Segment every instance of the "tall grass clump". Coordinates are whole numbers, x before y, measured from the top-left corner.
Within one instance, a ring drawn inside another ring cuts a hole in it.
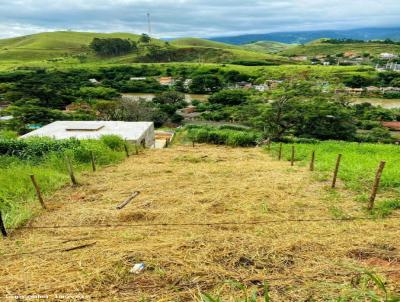
[[[381,160],[386,161],[386,166],[383,172],[380,187],[384,189],[393,189],[400,192],[400,146],[383,144],[357,143],[338,141],[325,141],[323,142],[317,142],[310,144],[295,143],[296,153],[295,161],[302,161],[304,165],[309,161],[312,151],[316,151],[316,157],[315,166],[316,170],[328,173],[332,171],[338,154],[343,154],[338,177],[351,189],[361,191],[365,191],[370,189],[378,166]],[[283,157],[290,161],[291,153],[291,146],[294,144],[283,144]],[[279,144],[273,144],[271,152],[276,156],[279,148]]]
[[[221,145],[226,145],[236,147],[254,146],[262,138],[262,134],[258,132],[241,128],[236,128],[238,129],[223,126],[219,127],[201,126],[187,128],[187,135],[190,140],[194,142],[201,143],[205,143]]]
[[[38,138],[26,140],[6,139],[0,139],[0,209],[3,214],[5,222],[8,227],[16,227],[26,222],[40,210],[29,175],[34,174],[44,195],[48,195],[68,183],[69,179],[65,159],[67,155],[72,162],[77,173],[90,169],[91,165],[91,154],[95,156],[97,166],[113,164],[121,161],[125,156],[120,148],[125,143],[120,137],[111,139],[91,140],[54,140],[47,138]]]

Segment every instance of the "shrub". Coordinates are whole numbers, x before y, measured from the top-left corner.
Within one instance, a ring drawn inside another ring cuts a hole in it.
[[[120,136],[114,135],[104,135],[101,137],[101,141],[112,150],[117,151],[122,151],[124,148],[125,142]]]
[[[192,141],[200,143],[206,143],[222,145],[227,145],[236,147],[243,146],[252,146],[256,145],[258,140],[260,140],[262,136],[261,133],[249,130],[234,130],[215,127],[205,126],[195,126],[193,125],[186,129],[188,130],[188,136]]]

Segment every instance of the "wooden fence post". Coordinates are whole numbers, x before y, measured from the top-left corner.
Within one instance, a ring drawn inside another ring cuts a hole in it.
[[[79,185],[78,184],[78,183],[75,177],[72,164],[70,159],[67,155],[66,158],[66,159],[68,170],[72,184],[75,186]]]
[[[124,148],[126,155],[126,156],[128,159],[130,155],[129,154],[129,150],[127,145],[125,142],[124,147]]]
[[[310,167],[310,171],[314,171],[315,167],[315,151],[316,150],[312,151],[311,158]]]
[[[35,189],[37,197],[43,209],[47,209],[47,208],[44,202],[39,185],[37,183],[34,175],[30,175],[31,180]]]
[[[279,147],[278,160],[281,160],[282,156],[282,143],[280,143]]]
[[[167,137],[165,140],[165,148],[168,148],[169,144],[169,140]]]
[[[192,140],[192,147],[195,148],[195,142],[196,141]]]
[[[93,151],[91,151],[91,158],[92,168],[93,172],[96,172],[96,168],[95,157]]]
[[[342,156],[342,154],[339,154],[337,158],[336,164],[334,172],[333,177],[331,188],[335,188],[336,187],[336,183],[339,170],[341,160]]]
[[[384,168],[386,163],[385,161],[381,161],[379,165],[378,169],[376,173],[375,179],[370,197],[369,196],[368,210],[372,210],[374,207],[374,205],[380,182],[382,174]]]
[[[271,141],[268,137],[267,148],[268,152],[271,151]]]
[[[3,237],[7,237],[8,236],[7,233],[2,217],[2,214],[0,210],[0,229]]]
[[[293,144],[292,148],[291,157],[291,166],[294,166],[295,154],[295,147]]]

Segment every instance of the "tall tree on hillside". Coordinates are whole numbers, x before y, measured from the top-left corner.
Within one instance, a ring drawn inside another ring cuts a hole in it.
[[[146,44],[150,43],[151,39],[152,38],[148,35],[144,33],[140,36],[139,41],[141,43]]]

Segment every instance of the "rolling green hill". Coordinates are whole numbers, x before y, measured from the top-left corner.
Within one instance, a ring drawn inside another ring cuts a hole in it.
[[[196,38],[179,38],[181,39],[172,40],[170,43],[175,46],[180,47],[186,47],[190,46],[195,47],[206,47],[210,48],[231,49],[241,49],[241,47],[229,44],[213,41],[204,39]]]
[[[324,55],[334,55],[340,53],[350,52],[354,52],[358,54],[368,53],[375,56],[379,54],[384,52],[395,53],[400,53],[400,45],[377,43],[372,42],[360,43],[345,43],[335,44],[327,43],[323,42],[323,38],[303,45],[299,45],[295,47],[285,50],[278,54],[288,56],[305,55],[309,56]]]
[[[198,50],[203,49],[214,50],[220,50],[216,52],[218,52],[229,61],[264,61],[266,60],[274,63],[289,62],[284,58],[275,55],[268,54],[264,51],[260,51],[256,49],[250,49],[245,47],[218,42],[205,39],[195,38],[181,38],[171,41],[171,45],[181,48],[197,48]]]
[[[8,39],[4,39],[0,40],[0,61],[5,62],[12,62],[16,64],[36,61],[48,61],[69,62],[78,61],[78,57],[84,57],[86,62],[134,63],[137,62],[194,62],[217,63],[227,63],[235,61],[255,61],[266,62],[270,64],[278,64],[288,62],[286,58],[255,51],[247,50],[241,47],[207,40],[192,38],[185,38],[172,41],[168,45],[166,42],[156,39],[152,39],[151,44],[156,55],[148,55],[151,51],[149,47],[143,46],[139,52],[119,57],[97,57],[88,47],[93,38],[117,38],[130,39],[136,42],[141,36],[127,33],[116,33],[108,34],[102,33],[74,32],[64,31],[62,32],[53,32],[43,33]],[[159,47],[155,51],[154,47]]]
[[[289,44],[271,41],[259,41],[251,43],[242,45],[243,48],[250,50],[259,52],[272,53],[278,53],[282,51],[287,50],[296,46],[298,45],[296,44]]]
[[[134,41],[138,41],[139,35],[124,33],[115,33],[111,34],[101,33],[77,32],[61,31],[63,32],[52,32],[42,33],[14,38],[0,40],[0,60],[21,61],[30,61],[45,60],[68,56],[69,55],[75,55],[84,53],[88,54],[90,51],[88,47],[93,38],[117,38],[130,39]],[[155,43],[161,43],[163,42],[155,40]]]

